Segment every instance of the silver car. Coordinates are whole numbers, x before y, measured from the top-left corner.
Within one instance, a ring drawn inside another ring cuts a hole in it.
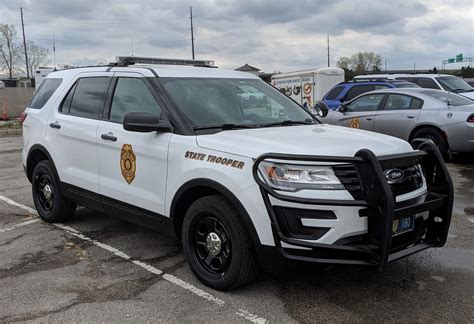
[[[373,91],[363,94],[344,104],[336,110],[330,111],[323,121],[327,123],[378,132],[397,137],[410,142],[416,138],[427,138],[433,140],[445,156],[449,152],[474,152],[474,101],[465,97],[452,93],[440,90],[420,88],[404,88],[402,89],[386,89]]]

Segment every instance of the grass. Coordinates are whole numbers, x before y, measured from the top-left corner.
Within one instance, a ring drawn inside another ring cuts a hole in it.
[[[12,121],[1,122],[0,124],[0,129],[21,129],[22,126],[18,120],[14,120]]]

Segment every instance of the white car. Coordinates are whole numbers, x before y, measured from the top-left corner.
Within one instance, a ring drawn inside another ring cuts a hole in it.
[[[269,85],[251,74],[208,67],[127,64],[123,61],[120,65],[65,70],[49,74],[26,109],[23,127],[23,163],[27,177],[31,181],[34,202],[41,218],[48,222],[61,222],[71,218],[78,204],[180,237],[191,269],[202,282],[216,289],[236,288],[252,280],[260,267],[273,270],[295,261],[329,264],[354,264],[385,268],[387,263],[428,248],[445,245],[452,212],[453,190],[451,179],[438,150],[429,142],[419,142],[416,150],[403,140],[375,133],[322,124],[317,118]],[[259,105],[241,106],[240,94],[250,91],[262,99]]]
[[[468,98],[474,100],[474,88],[461,78],[452,75],[440,74],[375,74],[373,75],[360,75],[353,78],[357,80],[372,79],[405,80],[409,82],[414,83],[423,88],[442,90],[453,92]]]
[[[6,87],[5,83],[3,83],[5,82],[0,80],[0,89],[2,89]]]

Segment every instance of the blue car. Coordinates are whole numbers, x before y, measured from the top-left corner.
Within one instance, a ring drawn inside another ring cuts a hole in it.
[[[361,81],[354,81],[344,82],[340,83],[335,86],[324,96],[322,101],[327,105],[329,109],[336,109],[340,106],[342,101],[348,101],[356,97],[361,94],[374,90],[389,88],[419,88],[419,86],[413,83],[407,81],[401,80],[373,80],[375,81],[367,80]]]

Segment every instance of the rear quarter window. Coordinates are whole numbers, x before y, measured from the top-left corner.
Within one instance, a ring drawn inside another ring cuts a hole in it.
[[[343,91],[344,87],[342,86],[338,86],[330,91],[327,95],[325,99],[328,100],[336,100],[336,99],[341,92]]]
[[[62,82],[62,79],[58,78],[49,78],[44,80],[41,84],[39,88],[34,95],[29,105],[29,108],[37,109],[41,109],[46,103],[54,93]]]

